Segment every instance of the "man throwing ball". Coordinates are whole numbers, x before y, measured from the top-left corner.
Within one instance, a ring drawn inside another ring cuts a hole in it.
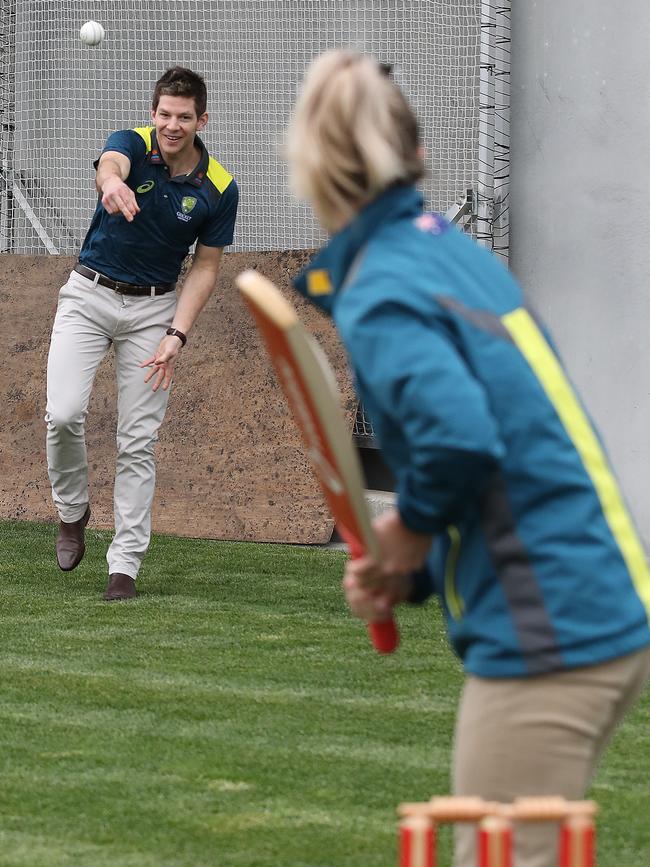
[[[99,200],[77,262],[59,296],[48,359],[46,424],[48,470],[60,523],[56,546],[57,562],[63,571],[73,570],[85,555],[84,531],[90,517],[85,422],[94,375],[111,344],[114,348],[118,391],[117,454],[114,499],[115,534],[107,554],[109,579],[103,598],[108,601],[134,598],[138,571],[150,541],[151,511],[155,483],[154,446],[167,404],[174,365],[199,314],[214,289],[224,246],[232,244],[239,192],[233,177],[209,154],[197,134],[207,123],[207,93],[204,78],[189,69],[173,66],[155,84],[151,113],[153,125],[111,133],[95,166]],[[176,283],[184,258],[196,241],[195,258],[178,297]]]

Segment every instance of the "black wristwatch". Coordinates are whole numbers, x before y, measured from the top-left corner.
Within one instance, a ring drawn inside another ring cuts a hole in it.
[[[166,335],[174,336],[178,337],[181,341],[182,346],[185,346],[187,342],[187,336],[181,331],[170,326],[166,331]]]

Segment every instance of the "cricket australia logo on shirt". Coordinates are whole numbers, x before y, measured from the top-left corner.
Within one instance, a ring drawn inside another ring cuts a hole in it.
[[[197,200],[195,197],[187,196],[182,198],[181,205],[182,212],[177,210],[177,218],[186,222],[191,220],[190,212],[191,212],[196,204]]]

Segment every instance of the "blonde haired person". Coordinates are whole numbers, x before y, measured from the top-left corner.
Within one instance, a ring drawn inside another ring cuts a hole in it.
[[[288,149],[294,189],[309,202],[332,238],[296,282],[297,289],[333,317],[348,352],[362,402],[372,418],[376,438],[396,480],[396,507],[374,521],[383,556],[347,562],[343,584],[352,613],[368,620],[380,620],[401,602],[420,603],[435,593],[441,601],[452,645],[463,662],[466,678],[457,717],[452,777],[454,793],[507,801],[526,794],[583,798],[606,741],[646,683],[650,669],[650,576],[642,547],[599,439],[556,354],[549,333],[528,308],[520,288],[497,258],[434,213],[424,211],[422,197],[413,185],[423,173],[417,122],[404,96],[379,63],[356,52],[341,50],[322,55],[309,69],[289,128]],[[517,831],[517,867],[552,867],[555,863],[554,828],[541,824]],[[472,828],[458,825],[455,867],[474,864]]]
[[[419,143],[418,124],[403,95],[388,79],[388,66],[379,67],[372,59],[343,52],[329,52],[320,59],[306,80],[292,123],[288,146],[295,191],[311,203],[317,217],[325,229],[332,232],[351,220],[359,209],[396,181],[415,182],[425,174]],[[332,75],[338,80],[336,88],[327,86]]]

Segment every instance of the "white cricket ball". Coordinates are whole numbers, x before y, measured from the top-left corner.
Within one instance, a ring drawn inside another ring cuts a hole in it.
[[[80,30],[79,35],[82,42],[87,45],[94,46],[101,44],[105,36],[105,31],[103,27],[100,23],[91,20],[84,23]]]

